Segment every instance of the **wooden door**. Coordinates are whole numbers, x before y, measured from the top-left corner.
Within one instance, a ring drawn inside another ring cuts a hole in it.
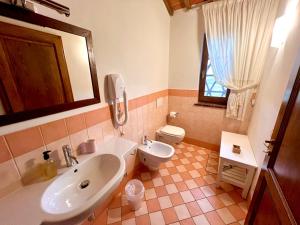
[[[280,224],[284,225],[295,224],[300,224],[300,207],[299,203],[300,197],[300,96],[299,92],[300,86],[300,69],[297,76],[292,79],[286,91],[285,98],[283,103],[273,132],[268,154],[265,159],[264,166],[261,172],[248,213],[245,224],[266,225],[275,225]]]

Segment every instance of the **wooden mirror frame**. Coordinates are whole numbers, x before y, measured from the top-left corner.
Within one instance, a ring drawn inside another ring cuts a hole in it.
[[[73,34],[84,37],[86,40],[89,62],[92,83],[93,89],[94,98],[83,100],[81,100],[70,103],[61,104],[45,108],[15,113],[10,115],[0,115],[0,126],[6,125],[31,119],[44,116],[61,112],[78,108],[98,103],[100,103],[100,97],[98,85],[98,81],[95,60],[93,51],[92,40],[92,36],[91,31],[83,28],[79,27],[54,19],[38,14],[20,7],[18,7],[5,3],[0,2],[0,15],[6,17],[37,25],[54,29]]]

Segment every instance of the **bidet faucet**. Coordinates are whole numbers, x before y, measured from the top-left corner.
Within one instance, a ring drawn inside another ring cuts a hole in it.
[[[80,164],[79,163],[75,156],[72,155],[72,151],[70,146],[68,145],[63,145],[63,147],[62,147],[66,163],[67,167],[71,167],[75,164],[73,163],[76,162],[76,164]]]
[[[146,134],[143,138],[143,145],[148,145],[148,142],[152,143],[152,140],[148,139],[148,137]]]

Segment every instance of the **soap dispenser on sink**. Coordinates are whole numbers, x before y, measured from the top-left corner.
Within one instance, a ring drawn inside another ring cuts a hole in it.
[[[50,179],[56,176],[57,174],[57,166],[54,160],[50,157],[49,153],[51,153],[51,151],[44,151],[43,153],[43,157],[45,161],[43,165],[44,175],[47,178],[45,179]]]

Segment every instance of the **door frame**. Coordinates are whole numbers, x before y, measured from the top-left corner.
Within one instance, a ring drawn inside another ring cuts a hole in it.
[[[254,224],[256,214],[257,214],[265,189],[268,187],[281,223],[287,225],[296,225],[297,223],[288,204],[277,180],[274,172],[273,167],[276,161],[286,129],[288,125],[290,117],[294,108],[300,88],[300,66],[297,73],[298,74],[293,74],[289,80],[288,86],[285,91],[284,98],[278,115],[273,132],[270,139],[274,140],[273,144],[269,147],[271,151],[270,155],[266,155],[258,180],[245,222],[246,225]]]

